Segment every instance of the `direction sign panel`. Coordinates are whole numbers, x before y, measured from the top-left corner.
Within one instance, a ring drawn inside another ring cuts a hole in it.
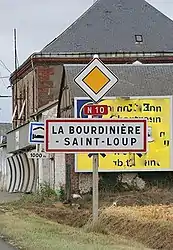
[[[100,59],[96,58],[94,58],[76,77],[74,80],[81,89],[92,99],[96,102],[100,100],[118,81],[118,79],[104,64]]]
[[[44,123],[40,122],[31,122],[29,128],[29,143],[34,144],[39,144],[44,143]]]
[[[147,119],[120,119],[116,120],[112,119],[66,119],[46,120],[46,133],[45,144],[46,152],[66,152],[70,153],[85,152],[99,152],[103,153],[108,152],[147,152]]]
[[[96,116],[101,115],[107,115],[108,113],[108,106],[106,105],[85,105],[84,108],[84,114],[87,115],[92,115]]]

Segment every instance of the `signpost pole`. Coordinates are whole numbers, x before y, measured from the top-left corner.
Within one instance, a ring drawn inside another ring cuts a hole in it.
[[[89,152],[88,157],[93,157],[93,221],[96,222],[98,218],[98,186],[99,158],[100,154],[104,159],[106,152],[110,153],[123,152],[147,152],[147,143],[146,139],[147,135],[147,120],[145,119],[88,119],[74,119],[66,118],[64,119],[50,120],[46,120],[46,129],[47,129],[45,141],[45,149],[47,153],[58,152],[78,153],[80,152],[85,153]],[[88,144],[88,139],[93,143]],[[132,134],[128,135],[130,130]],[[121,132],[122,127],[125,129]],[[83,136],[87,133],[87,137]]]
[[[36,161],[36,165],[37,169],[36,174],[36,190],[39,189],[39,160],[37,157]],[[39,145],[37,143],[36,145],[36,153],[40,152],[39,151],[39,147],[38,149]]]
[[[40,190],[40,185],[43,184],[43,166],[42,162],[43,164],[42,158],[40,159],[39,157],[38,161],[39,159],[39,188]],[[39,152],[42,152],[42,144],[39,144]]]
[[[40,189],[40,184],[44,183],[43,182],[43,173],[42,158],[38,158],[37,160],[36,158],[37,172],[37,185],[39,191]],[[41,148],[42,145],[40,144],[36,144],[36,153],[38,153],[42,151]]]
[[[100,112],[103,114],[104,113],[108,113],[107,107],[103,106],[99,108],[98,104],[97,103],[108,91],[110,89],[118,82],[118,79],[101,61],[98,54],[95,54],[92,61],[78,74],[74,80],[76,84],[85,91],[85,92],[95,103],[96,104],[93,110],[89,107],[88,119],[90,114],[90,109],[92,114],[95,113],[95,115]],[[97,154],[92,154],[93,156],[93,220],[96,221],[98,217],[98,175],[99,159],[99,155]],[[85,82],[84,80],[85,77]]]
[[[43,171],[42,158],[42,154],[40,158],[39,157],[40,154],[38,153],[42,153],[42,145],[44,142],[44,123],[42,122],[30,122],[29,131],[29,143],[32,144],[36,145],[36,154],[32,156],[32,153],[30,158],[37,158],[36,161],[36,168],[37,166],[36,175],[36,190],[38,189],[39,191],[40,187],[40,184],[43,183]]]
[[[93,222],[97,222],[98,218],[98,210],[99,192],[98,188],[99,178],[98,170],[99,166],[99,154],[104,158],[106,152],[146,152],[147,148],[146,142],[147,124],[145,119],[136,120],[132,119],[115,120],[109,119],[100,119],[98,123],[98,119],[86,119],[81,121],[80,119],[67,119],[51,120],[46,120],[46,152],[62,152],[67,153],[92,152],[87,155],[94,158],[93,159]],[[78,74],[74,80],[77,85],[95,102],[95,108],[88,107],[85,112],[88,113],[88,118],[92,118],[90,116],[99,116],[104,114],[108,114],[108,107],[106,106],[99,107],[98,102],[118,81],[118,77],[110,71],[98,57],[98,55],[94,55],[93,60]],[[85,126],[95,126],[98,141],[94,142],[91,139],[96,139],[91,131],[89,132],[87,137],[83,138],[82,133],[86,133],[84,131]],[[113,124],[115,129],[113,132],[104,133],[104,129],[111,127]],[[62,134],[56,131],[60,131],[60,125],[63,132],[64,130],[67,137],[64,138],[64,132]],[[123,126],[126,132],[121,132],[119,128]],[[85,139],[91,138],[90,146]],[[103,129],[101,133],[98,128],[102,125]],[[75,129],[78,127],[81,129],[80,133]],[[129,131],[135,132],[129,135]],[[73,132],[71,133],[70,127],[72,128]],[[121,133],[117,132],[116,131],[120,131]]]
[[[99,192],[98,187],[99,179],[98,181],[99,177],[98,175],[99,161],[99,154],[94,154],[93,157],[93,195],[92,193],[93,197],[93,223],[97,222],[98,218],[99,200]],[[93,57],[93,59],[95,58],[99,58],[99,57],[96,53]]]
[[[99,154],[94,154],[93,157],[93,223],[97,221],[98,219],[98,206],[99,196],[98,185],[99,179],[98,181],[99,177],[98,175],[99,161]]]

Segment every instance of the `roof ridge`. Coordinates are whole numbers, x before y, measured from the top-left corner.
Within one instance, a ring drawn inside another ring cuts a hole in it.
[[[146,3],[147,4],[151,7],[155,9],[159,14],[163,16],[167,19],[173,23],[173,20],[161,11],[148,2],[149,1],[144,0]]]

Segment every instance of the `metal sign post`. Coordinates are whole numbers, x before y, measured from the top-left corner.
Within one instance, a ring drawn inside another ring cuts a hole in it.
[[[30,156],[32,157],[29,158],[36,158],[37,173],[36,180],[37,183],[36,188],[40,189],[40,184],[43,183],[43,168],[42,159],[41,157],[37,157],[42,150],[42,145],[44,142],[44,123],[42,122],[30,122],[29,131],[29,143],[35,145],[36,145],[36,152],[33,153],[35,153],[35,157]]]
[[[101,157],[105,157],[104,153],[109,152],[109,153],[134,152],[147,152],[147,143],[146,139],[147,135],[147,119],[90,119],[86,118],[78,119],[69,118],[63,119],[59,118],[59,119],[50,120],[46,120],[46,124],[45,151],[49,153],[63,152],[64,153],[88,153],[88,157],[93,157],[93,221],[96,222],[98,218],[98,179],[99,157],[98,153],[101,153]]]
[[[35,190],[36,192],[38,188],[39,191],[39,175],[40,177],[39,170],[39,158],[37,158],[36,161],[36,165],[37,169],[36,174],[36,181]],[[36,153],[40,152],[39,151],[39,144],[36,144]]]
[[[99,192],[98,188],[99,180],[98,170],[99,166],[99,154],[94,154],[93,157],[93,222],[96,222],[98,219],[99,200]]]
[[[93,209],[92,207],[93,213],[93,222],[96,222],[98,219],[99,201],[99,176],[98,172],[99,166],[99,154],[94,154],[93,155]],[[100,154],[103,158],[107,155],[104,154]]]
[[[93,222],[98,221],[98,194],[99,196],[98,188],[99,178],[98,174],[99,164],[99,152],[104,157],[106,152],[118,153],[135,152],[146,152],[147,148],[146,143],[147,123],[146,119],[120,119],[116,120],[112,119],[75,119],[65,118],[67,119],[46,120],[46,129],[45,148],[46,152],[51,153],[61,152],[66,153],[88,153],[88,157],[93,157]],[[90,106],[86,107],[85,113],[92,117],[98,115],[108,114],[108,107],[106,106],[99,107],[97,104],[103,97],[118,81],[118,77],[106,67],[96,54],[92,61],[75,77],[74,82],[95,102],[95,107],[91,108]]]
[[[45,152],[50,153],[87,153],[91,155],[99,153],[107,152],[112,153],[125,153],[129,152],[134,153],[141,152],[145,153],[147,149],[146,135],[147,135],[146,129],[147,123],[147,119],[87,119],[83,118],[81,119],[67,118],[63,119],[59,118],[57,119],[46,120]]]
[[[99,203],[99,175],[98,171],[99,167],[99,154],[88,154],[88,155],[90,158],[93,157],[93,187],[92,193],[93,193],[92,209],[93,215],[93,223],[97,221],[98,219]],[[105,154],[101,154],[103,158],[104,157],[106,156]]]
[[[93,56],[93,61],[89,62],[91,63],[87,65],[87,67],[82,70],[74,80],[78,85],[88,96],[92,98],[95,103],[95,104],[118,82],[118,78],[99,60],[99,56],[97,54]],[[98,217],[98,177],[99,159],[99,155],[94,153],[93,158],[93,221],[97,221]],[[100,107],[96,105],[94,110],[92,107],[94,106],[91,106],[85,110],[89,114],[93,115],[97,115],[100,113],[105,114],[108,112],[106,107]]]

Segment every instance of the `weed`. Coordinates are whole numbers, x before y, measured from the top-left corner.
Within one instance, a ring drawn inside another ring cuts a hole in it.
[[[45,182],[44,183],[40,185],[40,190],[38,191],[40,195],[44,198],[56,197],[57,195],[55,191],[56,190],[53,190],[50,186],[50,185]]]
[[[85,232],[91,232],[98,233],[106,235],[110,234],[109,233],[108,231],[105,226],[104,228],[103,226],[100,222],[98,219],[98,221],[94,223],[93,221],[92,223],[92,218],[90,218],[88,222],[87,222],[83,228],[84,228]]]
[[[60,201],[64,201],[65,199],[65,191],[63,187],[64,186],[60,186],[59,193],[59,199]]]

